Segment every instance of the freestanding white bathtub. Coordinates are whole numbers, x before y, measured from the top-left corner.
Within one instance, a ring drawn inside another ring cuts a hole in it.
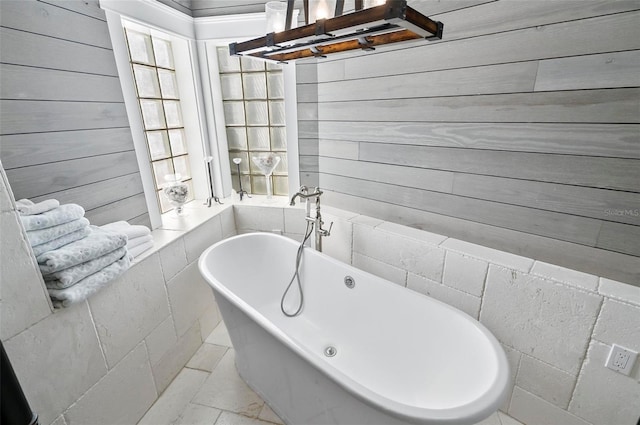
[[[341,424],[394,425],[411,423],[426,424],[475,424],[495,412],[504,400],[509,380],[508,366],[504,352],[494,336],[478,322],[457,309],[342,263],[309,248],[305,248],[300,270],[304,294],[304,307],[300,315],[292,318],[284,316],[280,308],[281,297],[294,271],[298,243],[282,236],[265,233],[254,233],[231,237],[210,247],[200,257],[199,270],[212,287],[236,352],[236,368],[247,384],[262,397],[283,420],[289,425]],[[295,311],[298,291],[294,284],[286,301],[287,311]],[[345,276],[351,276],[356,283],[352,289],[345,285]]]

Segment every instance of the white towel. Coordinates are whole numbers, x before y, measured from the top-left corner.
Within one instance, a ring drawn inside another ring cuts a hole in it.
[[[129,240],[139,237],[150,235],[151,231],[148,227],[141,225],[132,225],[125,221],[119,221],[100,226],[103,228],[109,230],[115,231],[126,234]]]
[[[16,207],[19,214],[24,216],[29,215],[40,214],[56,208],[60,205],[59,201],[54,199],[50,199],[37,203],[35,203],[28,199],[21,199],[16,202]]]
[[[30,244],[33,246],[44,244],[73,232],[80,230],[89,226],[89,221],[83,217],[82,218],[66,223],[59,225],[42,229],[29,231],[26,232],[27,238]]]
[[[45,243],[34,246],[32,248],[37,259],[41,255],[47,252],[52,250],[57,249],[63,246],[81,239],[87,236],[91,233],[91,228],[87,225],[79,230],[72,232],[60,237]]]
[[[48,274],[68,268],[97,258],[108,253],[125,246],[127,242],[127,235],[106,230],[96,226],[91,226],[92,231],[90,235],[84,238],[64,246],[58,249],[44,253],[39,258],[39,268],[43,274]]]
[[[123,258],[117,261],[95,273],[86,277],[67,289],[48,289],[49,294],[52,299],[54,307],[59,308],[83,301],[119,276],[130,267],[130,258],[127,254]]]
[[[145,251],[149,249],[153,248],[154,244],[152,240],[151,242],[146,242],[133,248],[128,250],[130,255],[133,257],[136,257]]]
[[[76,204],[65,204],[40,214],[20,216],[20,219],[26,231],[43,229],[59,225],[79,219],[84,216],[85,210],[80,206]]]
[[[145,235],[147,236],[138,237],[131,239],[128,240],[128,242],[126,246],[129,251],[133,248],[143,244],[147,242],[152,242],[154,238],[150,235]]]
[[[43,274],[46,286],[51,289],[64,289],[73,285],[83,279],[97,272],[128,255],[126,247],[122,247],[97,258],[56,272],[49,274]]]

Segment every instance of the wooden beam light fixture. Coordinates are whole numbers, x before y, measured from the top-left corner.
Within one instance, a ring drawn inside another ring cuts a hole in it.
[[[294,0],[287,0],[287,8],[285,22],[285,30],[280,32],[271,32],[262,37],[242,42],[229,44],[230,55],[253,57],[270,61],[285,62],[300,59],[318,57],[323,58],[330,54],[358,49],[374,51],[376,46],[420,39],[432,40],[442,38],[443,24],[427,17],[407,5],[407,0],[388,0],[383,4],[363,9],[363,0],[355,0],[355,12],[342,15],[345,0],[336,0],[334,18],[318,19],[313,23],[309,23],[309,0],[303,0],[306,25],[298,28],[292,28]]]

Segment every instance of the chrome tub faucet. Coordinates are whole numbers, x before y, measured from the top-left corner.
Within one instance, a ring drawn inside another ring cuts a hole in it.
[[[322,237],[329,237],[333,224],[331,221],[329,229],[323,229],[324,222],[322,220],[320,204],[320,198],[323,193],[318,186],[314,188],[313,192],[309,192],[309,188],[305,186],[301,186],[299,190],[291,199],[290,206],[295,206],[295,199],[298,197],[307,201],[306,208],[306,215],[305,220],[313,224],[314,228],[315,244],[315,250],[322,252]],[[316,207],[315,210],[315,216],[312,216],[309,202],[311,198],[315,198]]]

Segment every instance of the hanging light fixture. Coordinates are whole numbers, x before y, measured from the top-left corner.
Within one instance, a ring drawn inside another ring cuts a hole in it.
[[[298,28],[292,28],[294,0],[287,0],[286,11],[281,1],[279,6],[273,5],[273,10],[277,9],[280,17],[279,21],[269,14],[270,7],[268,2],[266,9],[270,25],[265,36],[243,42],[231,43],[229,47],[230,55],[245,56],[280,62],[317,57],[324,58],[329,54],[359,49],[374,50],[376,46],[420,39],[442,39],[443,24],[427,17],[407,5],[407,0],[355,0],[355,12],[343,14],[344,0],[317,0],[310,5],[310,0],[303,0],[305,19],[305,25]],[[365,8],[365,1],[371,7]],[[283,26],[284,30],[278,31]]]

